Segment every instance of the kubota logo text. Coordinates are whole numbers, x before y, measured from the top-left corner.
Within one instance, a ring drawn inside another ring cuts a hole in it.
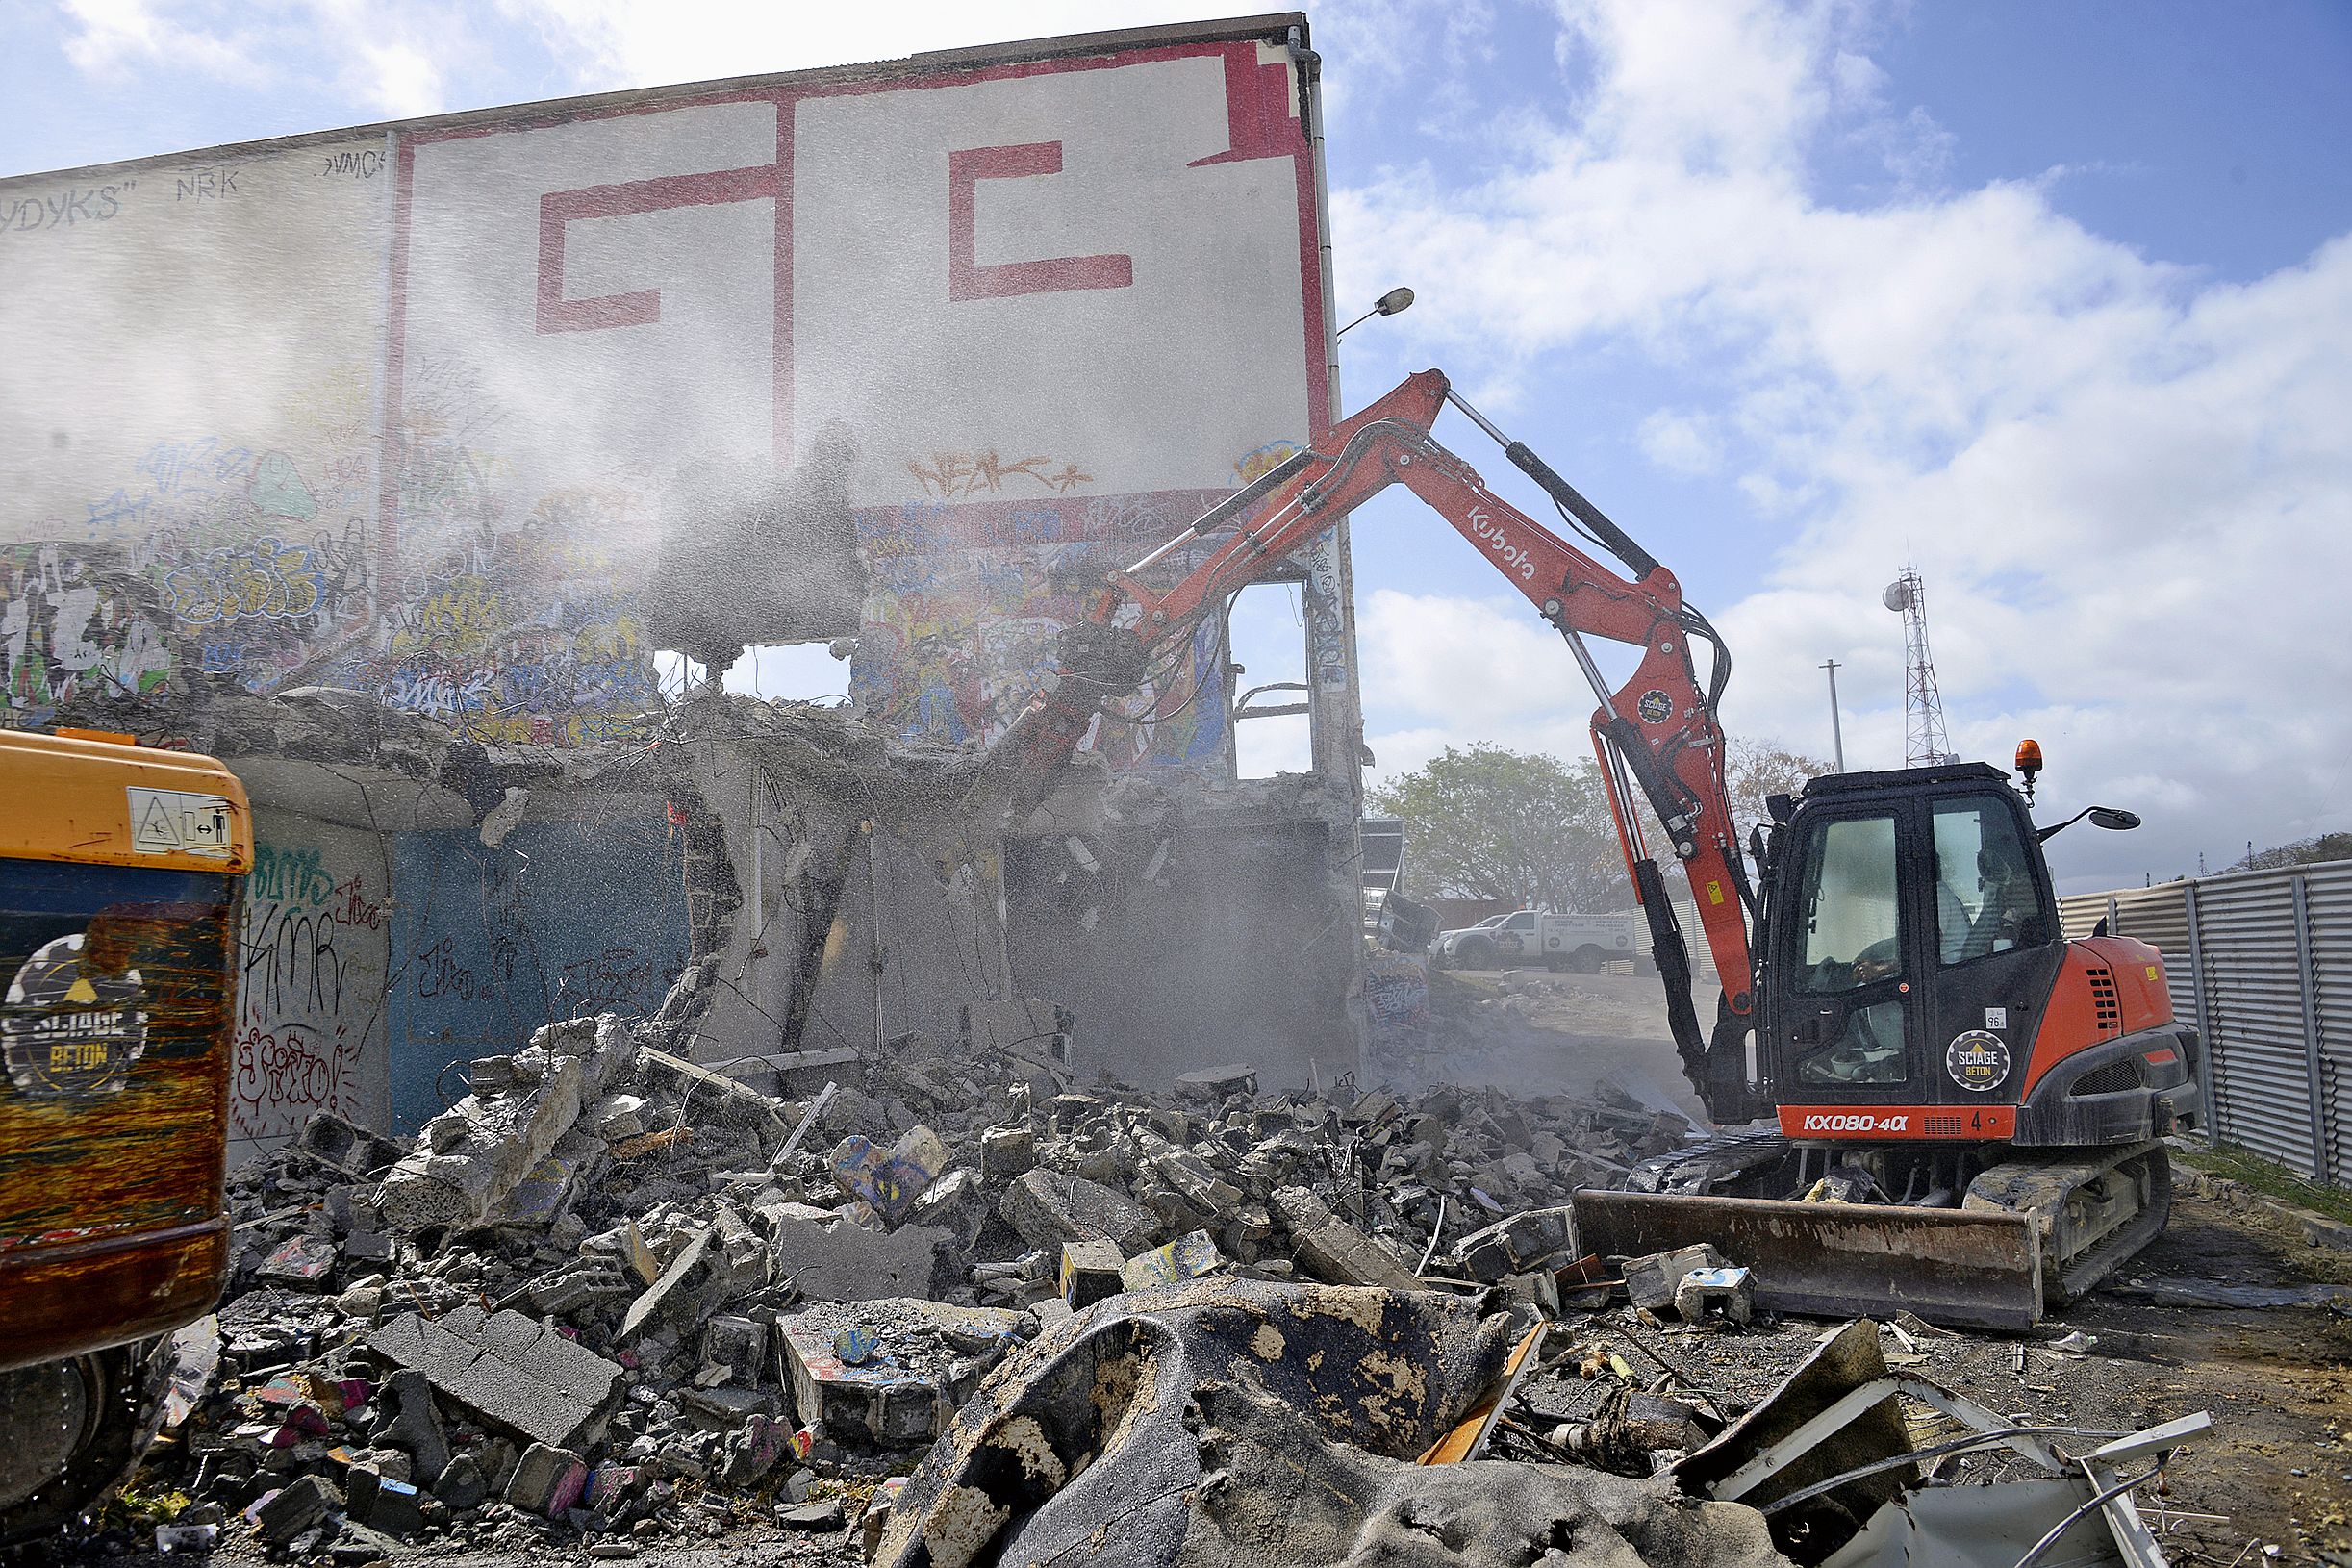
[[[1882,1115],[1875,1113],[1816,1113],[1806,1114],[1801,1121],[1802,1130],[1808,1132],[1854,1132],[1898,1134],[1909,1130],[1909,1114]]]
[[[1524,579],[1532,581],[1535,570],[1534,562],[1523,548],[1510,543],[1500,526],[1492,520],[1491,516],[1479,508],[1473,507],[1467,513],[1471,530],[1499,560]]]

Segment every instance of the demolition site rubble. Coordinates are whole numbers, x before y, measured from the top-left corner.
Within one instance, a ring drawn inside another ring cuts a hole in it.
[[[181,1333],[168,1428],[133,1491],[184,1499],[154,1542],[357,1566],[408,1554],[560,1550],[602,1559],[755,1534],[795,1555],[948,1568],[973,1562],[1428,1561],[1879,1562],[2005,1517],[2011,1562],[2046,1530],[2065,1537],[2069,1560],[2122,1560],[2097,1509],[2080,1513],[2080,1455],[2130,1433],[2012,1421],[1923,1378],[1934,1346],[1965,1343],[1916,1320],[1765,1333],[1743,1263],[1705,1251],[1611,1261],[1581,1252],[1569,1199],[1696,1136],[1682,1114],[1605,1081],[1592,1096],[1514,1099],[1491,1090],[1264,1092],[1248,1064],[1189,1073],[1165,1093],[1075,1080],[1050,1036],[1022,1049],[944,1051],[919,1037],[708,1067],[672,1052],[704,977],[691,970],[656,1019],[582,1018],[543,1027],[525,1050],[470,1064],[468,1093],[404,1147],[321,1114],[282,1151],[233,1172],[234,1276],[218,1316]],[[2025,1487],[1954,1520],[1915,1505],[1955,1479]],[[2204,1429],[2193,1423],[2144,1440],[2124,1468],[2143,1470]]]

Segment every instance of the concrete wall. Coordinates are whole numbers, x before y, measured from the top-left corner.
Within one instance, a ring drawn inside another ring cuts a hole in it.
[[[1083,583],[1136,557],[1329,423],[1334,396],[1318,164],[1301,18],[1169,28],[471,114],[0,182],[0,723],[39,726],[111,705],[150,744],[222,745],[255,786],[266,862],[250,913],[236,1136],[265,1146],[319,1105],[381,1125],[426,1112],[441,1070],[576,1009],[647,1010],[687,963],[716,960],[709,1051],[774,1050],[795,1020],[806,1044],[1025,1026],[1023,971],[1082,987],[1141,959],[1169,914],[1142,899],[1069,933],[1042,903],[999,902],[1000,849],[887,820],[868,846],[858,801],[755,785],[759,754],[710,747],[624,780],[606,764],[643,756],[667,724],[654,653],[855,635],[850,693],[886,740],[974,746],[996,737],[1036,689]],[[1305,589],[1316,787],[1239,807],[1253,831],[1303,826],[1299,875],[1351,918],[1358,728],[1344,532],[1335,528],[1286,569]],[[1212,793],[1233,769],[1223,661],[1208,630],[1175,670],[1087,739],[1091,781],[1153,772]],[[1147,1019],[1104,994],[1067,1000],[1141,1070],[1192,1057],[1184,1045],[1303,1004],[1361,1033],[1357,979],[1342,965],[1301,992],[1293,976],[1185,988],[1224,1021]],[[301,695],[325,687],[442,726],[428,760],[388,763],[358,731],[294,756],[207,729],[223,694]],[[804,900],[839,876],[841,929],[814,968]],[[493,843],[491,774],[533,784],[524,819]],[[1166,958],[1170,974],[1208,976],[1251,957],[1247,946]],[[681,833],[718,846],[699,867],[675,855]]]

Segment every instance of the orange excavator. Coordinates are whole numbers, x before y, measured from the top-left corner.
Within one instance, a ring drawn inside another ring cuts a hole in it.
[[[2101,806],[2042,828],[2029,815],[2039,748],[2019,747],[2024,793],[1985,763],[1824,776],[1773,802],[1743,854],[1727,794],[1718,709],[1731,669],[1725,645],[1668,570],[1522,443],[1509,440],[1431,369],[1414,375],[1090,592],[1043,690],[993,749],[988,763],[1016,822],[1050,794],[1082,736],[1241,588],[1283,568],[1288,555],[1388,485],[1408,488],[1475,546],[1560,635],[1599,704],[1590,721],[1596,754],[1665,993],[1669,1026],[1688,1078],[1724,1133],[1635,1173],[1634,1190],[1577,1196],[1579,1234],[1586,1250],[1630,1256],[1706,1240],[1753,1270],[1760,1302],[1786,1310],[1911,1309],[1935,1322],[2015,1328],[2089,1285],[2162,1230],[2171,1192],[2162,1138],[2200,1118],[2197,1034],[2173,1019],[2161,954],[2128,938],[2063,940],[2042,842],[2084,815],[2105,828],[2137,826],[2134,815]],[[1563,530],[1625,567],[1624,573],[1498,496],[1429,432],[1448,403],[1476,422],[1556,505]],[[1711,1028],[1700,1026],[1688,950],[1651,842],[1657,835],[1682,867],[1722,985]],[[1630,678],[1607,680],[1587,639],[1639,650]],[[1203,560],[1170,583],[1162,562],[1216,536]],[[1703,681],[1692,645],[1710,649]]]

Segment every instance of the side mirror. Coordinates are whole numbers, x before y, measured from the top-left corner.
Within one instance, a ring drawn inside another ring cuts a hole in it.
[[[2117,808],[2092,807],[2087,812],[2088,819],[2094,825],[2111,830],[2128,830],[2141,826],[2141,819],[2135,813]]]

